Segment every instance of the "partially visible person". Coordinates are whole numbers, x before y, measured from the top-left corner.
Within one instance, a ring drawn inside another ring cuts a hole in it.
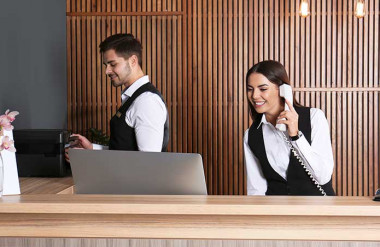
[[[105,39],[99,46],[103,59],[103,63],[106,67],[105,72],[114,87],[124,86],[121,97],[122,101],[122,105],[110,121],[110,142],[108,147],[93,144],[84,136],[77,134],[72,135],[78,138],[73,146],[77,148],[92,149],[104,149],[138,151],[151,151],[155,152],[166,151],[169,138],[169,124],[167,108],[161,94],[150,82],[149,78],[142,70],[142,47],[140,42],[131,34],[116,34]],[[66,158],[69,162],[69,159],[66,148]]]
[[[244,132],[244,157],[247,174],[247,195],[322,195],[321,191],[312,180],[291,150],[289,143],[291,143],[311,174],[327,195],[335,195],[331,180],[334,164],[328,122],[322,111],[316,108],[301,107],[296,101],[290,102],[279,96],[279,87],[283,84],[290,84],[285,68],[281,63],[274,61],[263,61],[256,64],[248,71],[246,76],[247,96],[250,112],[253,122],[249,129]],[[284,133],[275,127],[278,123],[286,125],[287,129]],[[289,106],[289,110],[284,110],[285,103]]]

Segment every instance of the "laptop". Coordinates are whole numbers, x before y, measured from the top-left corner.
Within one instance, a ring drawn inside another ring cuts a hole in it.
[[[207,195],[207,190],[202,161],[201,154],[185,153],[152,152],[102,150],[69,149],[69,155],[76,194],[126,194],[155,195]]]

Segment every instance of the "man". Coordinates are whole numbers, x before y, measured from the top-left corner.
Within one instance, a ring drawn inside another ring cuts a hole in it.
[[[109,149],[114,150],[147,151],[156,151],[154,152],[166,151],[169,138],[169,128],[168,115],[164,100],[158,90],[149,82],[149,78],[142,70],[142,48],[141,43],[130,34],[116,34],[105,39],[99,46],[103,59],[103,63],[106,67],[105,73],[111,80],[113,87],[125,86],[121,96],[122,100],[122,105],[110,121],[110,138]],[[73,134],[77,139],[75,146],[86,149],[105,149],[105,147],[91,143],[88,139],[81,135],[77,134]],[[67,153],[65,158],[68,160]]]

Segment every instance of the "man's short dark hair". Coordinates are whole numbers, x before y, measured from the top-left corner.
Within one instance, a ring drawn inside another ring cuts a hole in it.
[[[117,34],[107,37],[104,41],[103,40],[99,46],[101,54],[109,50],[114,49],[116,53],[118,56],[122,56],[126,59],[127,59],[133,55],[137,56],[140,67],[142,67],[142,46],[140,42],[131,34]]]

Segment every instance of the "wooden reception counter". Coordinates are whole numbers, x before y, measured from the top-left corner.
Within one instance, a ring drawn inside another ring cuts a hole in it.
[[[0,237],[84,238],[128,238],[139,239],[143,238],[156,239],[250,239],[273,240],[342,240],[365,241],[380,241],[380,203],[372,201],[370,197],[306,197],[222,196],[124,196],[102,195],[22,195],[18,196],[3,196],[0,200]]]
[[[197,247],[201,246],[216,247],[228,246],[239,247],[245,246],[322,247],[380,246],[380,203],[372,201],[371,197],[290,197],[216,196],[123,196],[101,195],[73,195],[73,182],[71,178],[20,178],[21,196],[3,196],[0,200],[0,246],[79,247],[96,246],[129,247],[176,246]]]

